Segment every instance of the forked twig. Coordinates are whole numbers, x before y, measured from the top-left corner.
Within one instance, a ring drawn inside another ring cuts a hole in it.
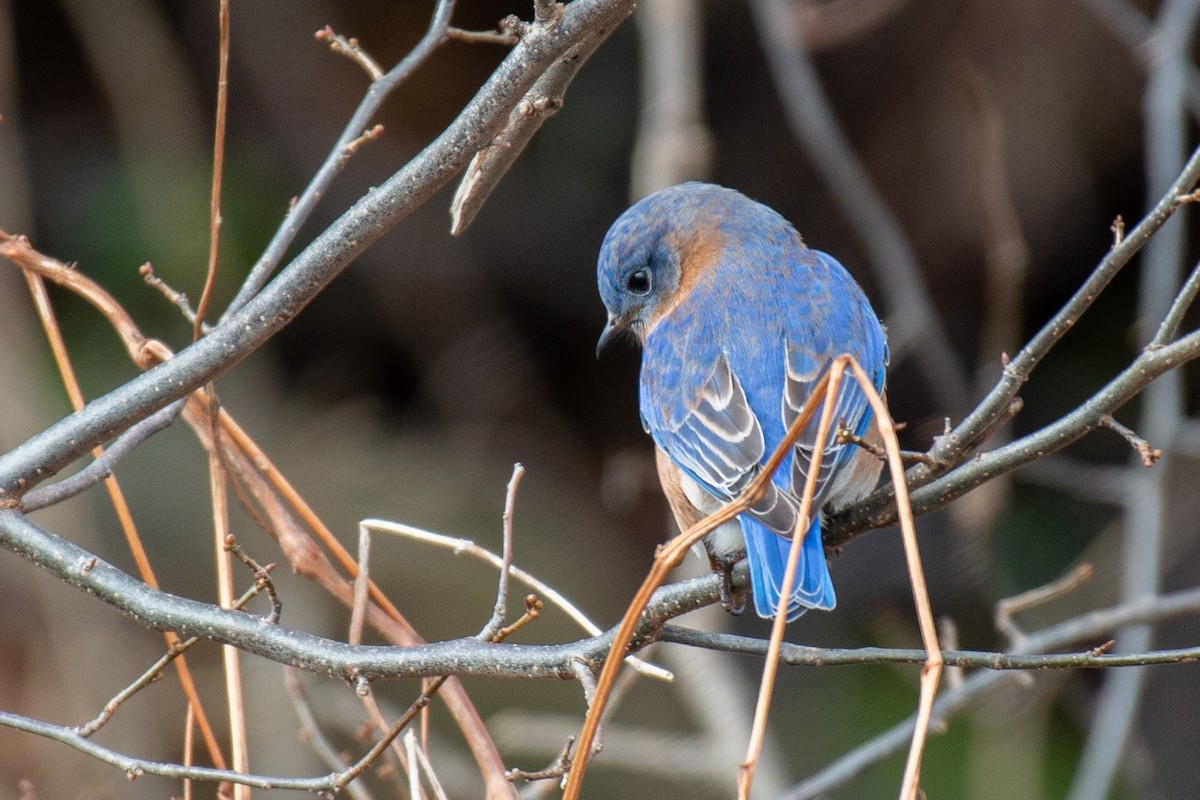
[[[499,569],[503,563],[502,558],[468,539],[448,536],[401,523],[379,519],[367,519],[359,522],[360,528],[365,527],[450,549],[456,554],[467,554],[492,565]],[[509,567],[509,573],[562,611],[590,636],[600,636],[603,632],[583,612],[561,593],[532,574],[514,564]],[[626,656],[626,663],[643,675],[671,682],[674,676],[670,671],[632,656]]]
[[[1138,455],[1141,462],[1147,468],[1152,467],[1163,456],[1163,450],[1155,448],[1144,438],[1128,427],[1117,421],[1110,415],[1100,416],[1100,426],[1110,429],[1125,439]]]
[[[1085,562],[1077,565],[1067,574],[1049,583],[998,601],[995,606],[995,627],[1008,638],[1011,646],[1019,646],[1026,637],[1026,633],[1013,621],[1013,616],[1071,592],[1090,579],[1094,573],[1093,565]]]
[[[513,516],[517,490],[525,471],[521,463],[516,463],[507,488],[505,506],[502,518],[503,539],[502,556],[502,563],[498,579],[497,597],[492,617],[477,636],[480,640],[489,641],[504,629],[504,619],[506,614],[513,553]]]
[[[228,0],[219,0],[219,68],[214,126],[213,160],[210,199],[208,263],[203,287],[193,322],[193,340],[198,340],[203,334],[205,316],[212,297],[218,272],[220,233],[222,219],[220,210],[225,154],[226,123],[228,99],[228,66],[230,46],[230,16]]]
[[[316,32],[314,38],[328,43],[331,51],[349,58],[363,68],[372,81],[377,81],[384,77],[384,72],[377,62],[361,47],[359,41],[353,37],[348,38],[336,33],[331,26],[327,25],[322,29]]]
[[[186,651],[200,641],[200,637],[191,637],[181,641],[176,638],[170,642],[166,653],[161,657],[137,679],[110,699],[98,715],[88,722],[70,729],[72,733],[84,738],[88,738],[105,725],[122,705],[139,691],[160,678],[163,670],[172,662],[180,659]],[[256,578],[256,582],[231,606],[235,609],[240,609],[264,589],[265,584]],[[189,701],[189,709],[194,708]]]

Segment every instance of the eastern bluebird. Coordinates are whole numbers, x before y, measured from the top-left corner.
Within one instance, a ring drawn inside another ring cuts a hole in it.
[[[657,192],[632,206],[612,226],[602,244],[598,264],[599,290],[609,317],[597,346],[598,353],[622,331],[631,331],[643,346],[639,396],[642,425],[656,442],[658,475],[679,527],[684,530],[740,494],[768,460],[834,356],[853,354],[882,393],[888,354],[884,330],[861,289],[834,257],[808,248],[794,228],[775,211],[729,188],[690,182]],[[761,617],[772,617],[780,603],[782,581],[821,409],[774,474],[766,495],[749,511],[711,532],[704,541],[714,569],[726,572],[745,552],[750,568],[755,609]],[[840,444],[828,436],[813,507],[839,508],[861,499],[875,487],[882,464],[874,455],[852,444]],[[805,538],[787,614],[789,622],[808,608],[833,609],[836,600],[821,541],[821,515],[818,511]],[[861,437],[868,431],[872,410],[861,390],[848,374],[838,394],[833,418]]]

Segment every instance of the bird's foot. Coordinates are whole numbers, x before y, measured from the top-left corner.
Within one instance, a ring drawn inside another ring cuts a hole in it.
[[[740,615],[744,609],[746,604],[744,595],[734,590],[732,583],[732,571],[735,564],[741,560],[741,555],[721,557],[710,555],[710,563],[712,570],[721,576],[719,595],[722,607],[729,613],[733,615]]]

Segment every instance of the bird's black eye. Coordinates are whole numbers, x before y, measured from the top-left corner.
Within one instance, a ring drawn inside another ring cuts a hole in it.
[[[644,269],[640,269],[631,273],[626,280],[626,286],[627,290],[634,294],[643,295],[648,293],[651,288],[651,277],[649,271]]]

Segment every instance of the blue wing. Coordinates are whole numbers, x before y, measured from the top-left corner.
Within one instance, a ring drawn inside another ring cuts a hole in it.
[[[644,426],[674,463],[721,502],[733,499],[747,486],[784,436],[833,358],[844,352],[854,355],[882,389],[888,352],[883,332],[863,293],[835,259],[817,251],[807,250],[778,269],[762,268],[762,259],[784,260],[783,253],[726,252],[722,282],[693,290],[646,338],[641,379],[641,407]],[[819,410],[773,477],[767,495],[740,519],[750,565],[756,612],[771,617],[779,604],[781,583],[819,422]],[[818,515],[804,541],[797,581],[788,603],[790,620],[809,607],[832,609],[835,598],[822,547]],[[848,377],[835,400],[834,418],[861,435],[870,423],[870,407],[860,388]],[[815,509],[827,501],[832,479],[854,454],[854,447],[839,445],[827,438],[815,496]]]

